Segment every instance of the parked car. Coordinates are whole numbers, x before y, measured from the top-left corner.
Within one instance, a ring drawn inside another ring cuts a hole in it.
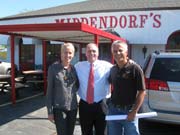
[[[149,118],[147,119],[156,121],[169,123],[180,124],[180,52],[168,52],[164,53],[160,52],[155,52],[148,56],[146,60],[143,68],[145,76],[147,94],[145,98],[144,102],[142,106],[142,112],[149,112],[153,111],[157,112],[158,116]]]
[[[11,63],[7,62],[0,61],[0,74],[11,74]],[[18,72],[17,67],[17,65],[15,65],[15,76],[16,76]]]

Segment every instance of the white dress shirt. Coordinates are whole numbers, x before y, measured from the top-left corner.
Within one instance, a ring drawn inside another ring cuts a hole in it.
[[[102,60],[97,60],[93,63],[94,67],[94,85],[95,83],[94,90],[94,102],[98,102],[106,97],[110,92],[110,85],[108,81],[108,78],[110,73],[110,69],[112,66],[112,64],[106,61]],[[90,67],[90,63],[88,61],[85,61],[81,62],[77,62],[79,63],[75,64],[75,68],[77,72],[77,74],[79,81],[80,84],[78,92],[79,95],[82,100],[86,101],[87,90],[88,82]]]

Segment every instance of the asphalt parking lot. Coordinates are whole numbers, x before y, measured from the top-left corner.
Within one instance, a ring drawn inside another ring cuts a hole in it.
[[[10,93],[2,94],[0,92],[0,135],[56,135],[55,125],[48,120],[47,117],[47,111],[45,105],[46,104],[45,97],[43,94],[42,90],[34,90],[31,88],[27,88],[24,90],[20,91],[20,96],[17,101],[13,106],[11,102],[10,103],[11,98]],[[141,121],[140,124],[141,132],[142,130],[141,135],[179,135],[180,131],[179,126],[177,125],[165,124],[154,122],[147,122]],[[78,121],[78,117],[77,115],[77,120],[75,128],[74,135],[81,135],[80,126]]]
[[[0,134],[3,135],[56,135],[55,126],[54,124],[50,122],[47,118],[47,113],[45,105],[45,96],[43,96],[43,93],[39,93],[37,94],[27,98],[18,100],[16,104],[14,105],[10,104],[12,103],[1,104],[0,107]],[[78,122],[77,120],[74,135],[81,135],[80,126]]]

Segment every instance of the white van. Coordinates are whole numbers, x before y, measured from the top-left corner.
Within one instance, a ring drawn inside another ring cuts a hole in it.
[[[145,112],[149,112],[154,111],[158,113],[158,117],[147,118],[151,120],[168,123],[179,124],[180,124],[180,53],[178,52],[168,52],[164,53],[160,52],[155,52],[148,56],[145,63],[143,68],[145,76],[147,93],[144,102],[142,106],[142,111]]]

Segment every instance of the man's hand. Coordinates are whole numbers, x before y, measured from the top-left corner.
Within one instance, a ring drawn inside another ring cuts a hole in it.
[[[133,121],[135,119],[136,115],[136,111],[132,111],[128,113],[127,118],[128,121]]]

